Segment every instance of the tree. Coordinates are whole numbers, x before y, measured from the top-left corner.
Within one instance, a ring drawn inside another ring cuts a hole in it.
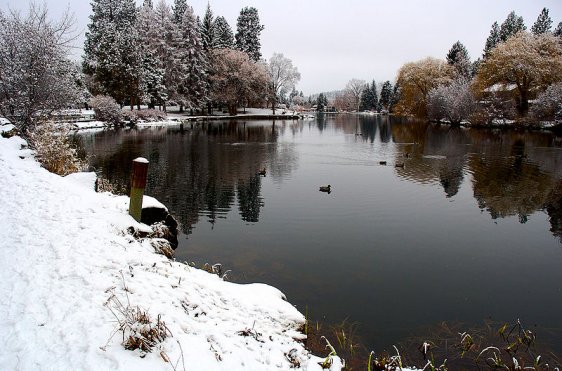
[[[553,35],[560,37],[562,37],[562,22],[559,22],[559,23],[553,32]]]
[[[442,60],[429,57],[416,62],[411,62],[406,64],[399,69],[397,82],[395,88],[400,87],[400,99],[397,105],[396,109],[399,113],[423,118],[427,117],[427,98],[430,91],[438,86],[450,83],[455,73],[454,69]]]
[[[111,96],[122,105],[126,98],[130,98],[131,106],[139,95],[139,71],[142,59],[139,52],[138,43],[138,36],[135,27],[137,11],[134,0],[91,0],[92,12],[85,39],[83,69],[86,74],[92,76],[95,83],[95,94],[101,93]]]
[[[297,82],[300,81],[301,76],[297,69],[289,58],[284,57],[282,53],[274,53],[267,64],[267,72],[269,77],[270,89],[270,98],[272,106],[273,114],[275,114],[275,108],[279,99],[279,94],[283,88],[287,91],[294,89]]]
[[[200,37],[197,20],[192,8],[188,6],[183,16],[179,29],[181,37],[178,46],[180,61],[180,79],[178,91],[180,98],[178,102],[180,105],[180,111],[185,107],[192,108],[199,107],[208,101],[208,78],[207,74],[208,66],[207,54],[205,53],[203,43]]]
[[[562,83],[558,82],[550,86],[543,92],[539,94],[530,109],[531,116],[536,120],[550,120],[558,122],[562,122]]]
[[[465,46],[458,40],[451,48],[447,54],[446,59],[448,64],[454,67],[457,72],[459,76],[463,76],[465,78],[470,78],[472,73],[471,72],[472,66],[468,52]]]
[[[261,57],[261,50],[260,35],[264,28],[260,23],[257,9],[253,7],[246,7],[242,9],[237,21],[237,31],[235,36],[237,49],[248,54],[253,61],[258,61]]]
[[[238,106],[248,100],[264,99],[269,80],[265,65],[252,61],[246,53],[237,50],[229,49],[215,49],[211,51],[212,59],[212,72],[211,76],[212,86],[212,98],[217,101],[227,104],[231,115],[236,115]]]
[[[370,84],[366,84],[366,85],[361,96],[360,110],[372,110],[379,111],[380,107],[378,99],[378,94],[376,84],[374,80]]]
[[[72,32],[74,20],[70,13],[65,13],[59,22],[49,21],[47,7],[36,6],[32,2],[25,17],[16,11],[6,15],[0,10],[0,80],[0,113],[11,121],[24,133],[28,130],[33,130],[37,123],[49,116],[51,112],[75,104],[80,98],[80,92],[75,82],[77,78],[73,64],[67,59],[74,36]]]
[[[347,83],[345,90],[349,93],[352,98],[353,102],[353,109],[359,112],[359,108],[361,100],[361,96],[365,87],[366,83],[364,80],[356,79],[354,78]]]
[[[316,106],[317,104],[317,111],[319,112],[325,112],[328,106],[328,101],[326,96],[322,93],[320,93],[317,99]]]
[[[521,114],[528,110],[528,102],[531,94],[544,90],[553,83],[562,80],[562,47],[558,39],[550,34],[537,35],[527,32],[521,32],[495,48],[481,66],[477,78],[477,85],[482,91],[496,84],[513,84],[517,87],[515,96],[517,108]]]
[[[428,118],[438,121],[445,119],[452,125],[459,125],[461,121],[468,118],[475,108],[475,99],[471,90],[470,81],[464,77],[461,76],[449,85],[441,85],[431,90],[428,95]]]
[[[494,47],[501,42],[500,34],[500,30],[499,26],[497,22],[494,22],[491,29],[490,34],[487,39],[485,45],[483,57],[486,58]]]
[[[208,3],[207,8],[205,14],[201,23],[201,39],[202,45],[204,50],[208,52],[214,44],[214,22],[213,15],[212,11],[210,7],[210,3]]]
[[[183,16],[185,13],[188,7],[186,0],[174,0],[173,12],[174,22],[178,25],[182,23]]]
[[[535,22],[531,28],[531,32],[536,35],[544,34],[545,33],[549,32],[553,22],[549,15],[549,11],[547,8],[543,8],[543,9]]]
[[[517,16],[514,11],[509,13],[506,19],[502,24],[500,28],[499,35],[501,41],[504,42],[509,38],[517,34],[518,32],[526,30],[526,26],[525,26],[523,18],[521,16]]]
[[[213,30],[214,30],[213,43],[212,47],[220,49],[221,48],[234,48],[234,35],[230,26],[224,17],[220,16],[215,19]]]
[[[387,80],[383,84],[381,88],[380,96],[379,105],[382,109],[389,110],[390,104],[391,104],[392,94],[392,86],[391,82]]]

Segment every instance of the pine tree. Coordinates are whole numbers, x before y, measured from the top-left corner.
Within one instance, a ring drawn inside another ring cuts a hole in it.
[[[138,51],[138,35],[135,28],[135,23],[137,12],[134,0],[92,0],[92,12],[85,41],[83,69],[86,74],[92,76],[97,88],[95,93],[100,93],[109,95],[122,104],[126,98],[130,98],[131,104],[139,95],[139,71],[141,63],[141,57]]]
[[[179,25],[182,21],[183,16],[188,7],[186,0],[174,0],[173,12],[174,22]]]
[[[368,84],[367,84],[363,90],[361,96],[359,109],[362,111],[371,109],[372,97],[372,92]]]
[[[373,80],[370,88],[372,97],[372,101],[370,102],[371,108],[378,112],[382,109],[381,108],[379,102],[379,98],[378,91],[377,89],[375,80]]]
[[[257,9],[253,7],[246,7],[242,9],[237,21],[237,31],[235,36],[236,42],[236,48],[239,50],[247,53],[253,61],[258,61],[261,57],[261,53],[260,34],[264,27],[260,22]]]
[[[208,2],[207,8],[205,14],[201,23],[201,39],[202,45],[204,50],[208,52],[212,47],[214,43],[214,26],[213,13]]]
[[[393,88],[391,83],[388,80],[383,83],[381,90],[379,102],[381,109],[384,109],[389,110],[389,105],[390,107],[393,92]]]
[[[207,76],[208,64],[206,54],[203,48],[203,43],[201,39],[197,19],[192,9],[189,5],[185,13],[184,13],[182,22],[179,27],[181,35],[181,40],[179,47],[181,58],[181,81],[178,91],[182,98],[181,105],[190,108],[200,107],[207,102],[208,92],[209,88]]]
[[[487,39],[486,42],[483,55],[485,59],[489,55],[491,51],[497,44],[501,42],[500,35],[500,30],[499,26],[497,22],[494,22],[491,29],[490,34]]]
[[[230,26],[224,17],[220,16],[215,19],[213,30],[214,30],[213,44],[212,47],[215,48],[234,48],[234,35],[232,30]]]
[[[471,64],[467,49],[460,41],[456,41],[451,48],[447,54],[446,59],[449,65],[451,65],[456,69],[458,74],[466,78],[471,78]]]
[[[553,35],[560,37],[562,37],[562,22],[559,22],[559,23],[553,32]]]
[[[538,17],[536,21],[531,28],[532,33],[536,35],[545,34],[543,33],[549,32],[553,22],[549,15],[549,11],[547,8],[543,8],[543,9]]]
[[[516,15],[513,10],[507,17],[505,21],[501,24],[499,35],[501,41],[504,42],[510,37],[516,34],[521,31],[526,30],[526,27],[524,23],[523,17]]]

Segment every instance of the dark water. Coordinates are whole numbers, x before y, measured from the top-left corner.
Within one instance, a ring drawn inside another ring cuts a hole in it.
[[[221,262],[235,282],[264,282],[280,288],[303,313],[307,305],[310,316],[333,324],[346,318],[360,324],[359,331],[369,349],[387,349],[411,335],[445,321],[462,322],[463,326],[480,326],[484,320],[513,322],[518,319],[547,333],[550,345],[560,351],[562,340],[562,139],[546,133],[440,127],[385,117],[327,116],[308,121],[281,121],[215,122],[180,131],[179,127],[112,132],[83,133],[78,136],[94,166],[118,188],[127,189],[132,158],[142,156],[150,159],[148,193],[162,201],[180,221],[183,233],[175,258],[200,265]],[[320,193],[318,187],[331,184],[332,194]],[[268,170],[265,178],[256,174],[263,166]]]

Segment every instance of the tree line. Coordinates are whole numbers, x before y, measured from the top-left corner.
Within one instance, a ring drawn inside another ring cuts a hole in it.
[[[235,34],[224,17],[214,15],[209,4],[203,17],[199,18],[185,0],[174,0],[173,7],[162,1],[145,0],[139,8],[133,0],[91,0],[92,11],[87,28],[83,59],[79,66],[69,60],[72,41],[78,36],[72,34],[73,17],[67,12],[60,21],[50,21],[46,5],[38,6],[32,3],[27,14],[12,11],[0,14],[3,26],[0,32],[0,113],[23,129],[49,117],[51,112],[62,108],[86,106],[91,102],[104,105],[107,111],[118,112],[114,107],[146,105],[150,108],[160,107],[164,112],[169,105],[179,106],[180,113],[186,110],[209,113],[213,106],[225,108],[234,115],[238,107],[253,104],[270,104],[273,109],[288,92],[293,91],[301,76],[290,59],[279,53],[274,53],[269,61],[262,59],[260,35],[265,26],[260,23],[258,11],[255,7],[244,7],[238,16]]]
[[[501,25],[495,22],[485,43],[482,57],[472,62],[465,46],[459,41],[455,42],[443,59],[429,57],[418,61],[407,63],[400,68],[394,85],[389,81],[383,82],[378,95],[377,86],[374,80],[370,83],[356,79],[350,80],[344,90],[337,93],[330,103],[323,101],[326,95],[320,94],[317,106],[319,110],[325,110],[329,106],[335,110],[358,111],[365,110],[383,112],[389,111],[398,114],[458,124],[465,120],[478,123],[508,122],[512,120],[520,122],[562,121],[562,21],[553,29],[548,9],[544,8],[528,32],[523,19],[512,11]]]

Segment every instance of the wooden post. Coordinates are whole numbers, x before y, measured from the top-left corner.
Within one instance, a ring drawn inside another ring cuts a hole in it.
[[[141,222],[142,207],[142,203],[146,182],[148,166],[149,162],[144,158],[140,157],[133,160],[133,172],[131,182],[131,189],[130,198],[129,213],[137,222]]]

